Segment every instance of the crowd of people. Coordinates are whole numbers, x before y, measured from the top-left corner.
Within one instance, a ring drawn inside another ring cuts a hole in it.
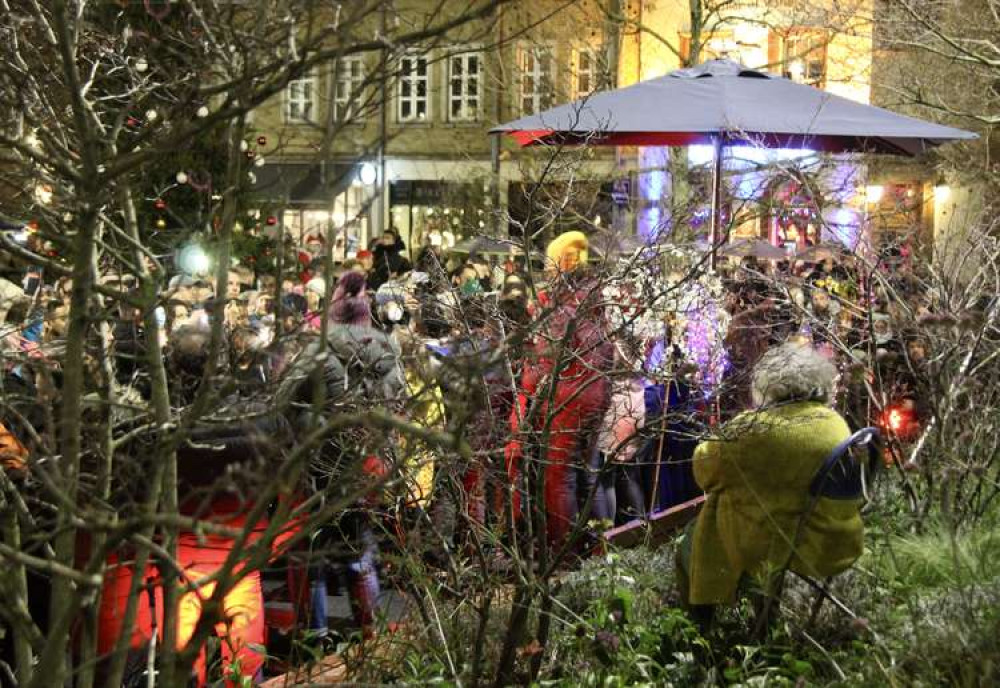
[[[266,520],[248,525],[244,487],[269,470],[268,458],[318,437],[292,499],[301,504],[340,504],[318,524],[292,547],[275,551],[287,560],[287,591],[302,625],[326,632],[328,582],[335,573],[348,587],[357,626],[372,630],[380,600],[379,548],[400,531],[423,544],[423,558],[435,565],[482,545],[487,528],[497,559],[529,518],[553,554],[576,555],[590,546],[596,523],[621,524],[685,502],[719,487],[718,476],[694,470],[696,448],[713,426],[759,405],[789,400],[757,386],[752,373],[769,350],[791,342],[840,367],[843,381],[824,380],[820,394],[806,389],[805,401],[825,407],[835,402],[854,429],[871,424],[871,380],[857,368],[894,380],[878,410],[900,401],[917,421],[923,344],[918,336],[897,336],[888,328],[892,314],[862,303],[858,278],[842,263],[759,264],[749,259],[721,270],[723,290],[715,311],[672,313],[652,335],[609,324],[605,269],[594,268],[587,235],[569,231],[547,245],[544,274],[512,259],[498,263],[474,256],[451,262],[438,246],[427,244],[409,261],[399,236],[389,230],[352,259],[334,264],[320,239],[284,255],[285,274],[257,274],[246,265],[232,265],[222,294],[206,275],[178,273],[170,280],[153,315],[161,333],[172,406],[178,413],[200,403],[213,422],[197,424],[177,450],[181,513],[264,531]],[[29,269],[18,279],[0,281],[5,360],[4,393],[13,411],[2,418],[12,446],[4,467],[21,471],[53,417],[47,403],[58,397],[60,347],[66,338],[71,281],[46,279],[41,270]],[[113,372],[115,426],[135,431],[154,392],[146,330],[151,318],[124,298],[102,332],[112,360],[89,354],[95,381]],[[262,666],[263,591],[253,572],[227,598],[229,649],[249,677]],[[716,603],[731,595],[742,569],[706,557],[706,551],[727,552],[732,523],[701,526],[695,542],[693,601]],[[113,556],[101,603],[101,652],[113,649],[132,574]],[[224,562],[232,541],[208,543],[192,532],[181,536],[179,563],[193,576],[208,575]],[[698,317],[724,324],[715,343],[727,361],[719,381],[700,374],[697,351],[685,345],[699,329]],[[826,418],[828,436],[816,445],[812,464],[849,432],[846,421]],[[155,633],[156,609],[145,607],[132,632],[137,647]],[[127,275],[105,274],[100,283],[127,295],[139,286]],[[140,456],[158,438],[135,432],[130,448]],[[123,483],[139,485],[146,467],[134,465]],[[337,430],[322,431],[336,416],[355,419]],[[216,319],[222,320],[223,346],[213,346]],[[195,623],[189,618],[178,642],[185,643]],[[670,289],[689,291],[683,278]]]

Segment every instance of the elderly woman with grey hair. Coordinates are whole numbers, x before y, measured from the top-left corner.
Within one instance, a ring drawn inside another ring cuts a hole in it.
[[[741,414],[723,427],[719,436],[702,442],[694,455],[694,474],[707,497],[680,559],[682,595],[705,623],[715,605],[733,602],[742,581],[756,581],[771,596],[784,568],[817,578],[829,577],[848,568],[862,552],[862,528],[859,499],[810,501],[810,484],[830,453],[851,434],[846,421],[830,407],[837,373],[833,364],[807,345],[788,343],[766,352],[753,371],[752,388],[756,408]]]

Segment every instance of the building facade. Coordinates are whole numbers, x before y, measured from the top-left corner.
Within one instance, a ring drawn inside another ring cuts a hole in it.
[[[681,66],[724,57],[865,103],[871,100],[874,14],[871,0],[709,2],[705,0],[618,0],[618,4],[584,0],[572,3],[537,0],[506,5],[496,13],[461,26],[408,52],[391,48],[347,55],[288,85],[283,93],[257,110],[252,124],[268,142],[257,186],[284,205],[283,226],[288,235],[303,242],[311,236],[339,235],[336,251],[349,255],[388,228],[397,232],[414,254],[421,244],[440,241],[446,245],[477,234],[543,230],[549,218],[535,210],[538,155],[487,135],[492,126],[605,88],[659,76]],[[825,166],[816,173],[831,189],[821,205],[806,196],[802,179],[755,177],[748,183],[745,166],[780,165],[783,153],[744,152],[733,156],[727,198],[733,235],[758,236],[789,247],[834,238],[855,243],[863,232],[888,234],[905,227],[933,225],[935,192],[920,172],[905,167],[886,172],[847,162]],[[576,168],[595,180],[577,185],[571,204],[561,203],[562,213],[584,228],[616,223],[619,230],[656,233],[674,221],[677,165],[688,171],[706,165],[705,151],[652,149],[593,150]],[[426,24],[440,2],[400,1],[368,18],[369,30],[386,36]],[[547,179],[546,198],[559,206],[562,180],[556,175]],[[444,3],[448,11],[461,12],[467,3]],[[696,169],[693,198],[708,197],[698,186]]]

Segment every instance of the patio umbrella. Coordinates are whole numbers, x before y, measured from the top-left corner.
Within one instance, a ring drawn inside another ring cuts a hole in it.
[[[455,253],[474,255],[507,255],[513,251],[520,252],[520,244],[514,241],[497,239],[488,237],[473,237],[460,241],[449,250]]]
[[[901,155],[915,155],[949,141],[976,138],[972,132],[934,124],[841,97],[783,78],[750,69],[729,60],[716,60],[622,88],[596,93],[588,97],[498,126],[490,133],[509,135],[522,145],[561,143],[595,145],[680,146],[709,143],[715,150],[711,231],[713,254],[720,240],[722,163],[725,147],[737,144],[786,148],[803,148],[828,152],[870,152]]]
[[[852,254],[842,245],[829,242],[824,242],[816,245],[807,247],[795,254],[795,260],[807,262],[821,262],[827,259],[837,261],[842,260]]]
[[[781,248],[777,247],[766,241],[758,239],[753,240],[749,239],[742,239],[727,245],[720,250],[720,254],[730,257],[750,257],[765,260],[786,260],[790,256]]]

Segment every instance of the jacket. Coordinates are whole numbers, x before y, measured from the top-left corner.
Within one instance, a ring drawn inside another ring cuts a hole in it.
[[[720,439],[701,442],[694,455],[694,473],[697,481],[708,497],[694,527],[689,604],[716,604],[732,602],[744,574],[762,581],[788,564],[791,570],[816,578],[830,577],[850,567],[862,552],[863,530],[860,514],[860,499],[819,500],[808,515],[810,484],[829,453],[851,434],[847,424],[834,410],[815,402],[798,402],[743,413],[724,426]],[[792,546],[802,516],[807,515],[793,555]]]

